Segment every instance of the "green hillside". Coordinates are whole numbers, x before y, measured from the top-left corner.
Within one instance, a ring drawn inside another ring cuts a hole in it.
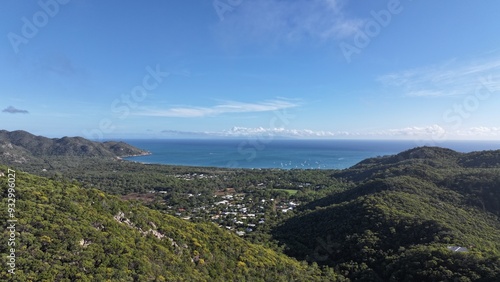
[[[2,193],[0,220],[5,223],[0,241],[2,268],[0,275],[1,281],[234,281],[336,281],[336,276],[331,270],[322,271],[316,266],[310,266],[258,245],[252,244],[210,223],[194,224],[151,210],[136,202],[124,201],[95,189],[83,189],[73,183],[56,181],[19,172],[15,173],[15,191],[11,191],[15,197],[15,246],[8,246],[11,231],[8,227],[8,168],[0,165],[0,170],[6,174],[0,178]],[[8,265],[10,248],[15,248],[15,276],[8,272]]]
[[[4,164],[25,163],[29,162],[42,163],[49,157],[80,157],[109,158],[147,154],[148,152],[141,150],[123,142],[116,142],[112,141],[104,142],[95,142],[79,137],[48,138],[41,136],[36,136],[28,132],[20,130],[16,131],[12,131],[0,130],[0,155]]]
[[[428,147],[410,150],[395,156],[366,160],[351,169],[336,173],[332,176],[354,180],[357,186],[344,192],[334,194],[308,204],[300,215],[286,221],[273,231],[274,237],[285,244],[289,255],[334,267],[338,272],[354,280],[367,281],[500,281],[500,197],[500,169],[495,167],[495,162],[490,156],[481,162],[479,154],[460,154],[449,150]],[[467,252],[455,252],[447,248],[453,246],[466,247]],[[491,156],[493,152],[484,152],[485,155]]]

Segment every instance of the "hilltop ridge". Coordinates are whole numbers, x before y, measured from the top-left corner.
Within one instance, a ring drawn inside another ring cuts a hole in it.
[[[494,150],[478,151],[467,153],[461,153],[447,148],[427,146],[413,148],[394,155],[374,158],[369,158],[362,161],[349,169],[367,168],[371,165],[388,165],[395,164],[406,161],[423,161],[436,166],[456,166],[472,168],[487,167],[500,167],[500,150]]]
[[[123,142],[116,142],[112,141],[100,142],[91,141],[81,137],[73,137],[49,138],[41,136],[37,136],[23,130],[12,131],[0,130],[0,154],[5,160],[16,163],[24,163],[28,161],[36,161],[48,157],[96,157],[107,158],[131,156],[148,154],[149,152],[139,149]]]

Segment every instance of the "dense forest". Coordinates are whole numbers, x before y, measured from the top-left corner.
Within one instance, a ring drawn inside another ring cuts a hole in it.
[[[354,180],[357,184],[354,188],[313,201],[304,206],[301,214],[287,220],[273,230],[274,237],[286,245],[286,253],[294,257],[333,267],[340,273],[354,280],[367,281],[500,281],[500,171],[497,160],[491,157],[499,152],[474,153],[470,155],[460,154],[446,149],[425,147],[407,151],[395,156],[367,160],[348,170],[334,173],[333,177],[342,177]],[[453,251],[455,247],[461,247],[462,252]],[[474,156],[473,161],[467,156]]]
[[[152,165],[124,161],[108,146],[144,153],[139,149],[116,143],[90,145],[100,148],[106,147],[106,154],[96,155],[94,149],[76,155],[74,149],[61,149],[61,139],[29,141],[30,136],[22,132],[16,134],[19,138],[1,139],[1,162],[10,167],[0,167],[2,194],[2,210],[8,210],[9,188],[8,169],[16,170],[16,237],[17,281],[34,280],[61,281],[95,281],[105,279],[125,281],[442,281],[500,281],[500,151],[461,153],[438,147],[419,147],[396,155],[367,159],[348,169],[328,170],[231,169]],[[9,231],[7,221],[8,213],[1,213],[0,217],[5,226],[0,247],[4,264],[7,260]],[[47,144],[61,154],[43,154],[35,144]],[[87,144],[86,140],[69,138],[67,146],[74,148],[73,144]],[[1,279],[12,278],[4,267]]]

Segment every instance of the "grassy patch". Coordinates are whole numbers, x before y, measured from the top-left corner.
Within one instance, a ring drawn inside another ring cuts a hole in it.
[[[276,191],[284,191],[290,194],[291,195],[295,195],[298,191],[299,190],[287,189],[273,189]]]

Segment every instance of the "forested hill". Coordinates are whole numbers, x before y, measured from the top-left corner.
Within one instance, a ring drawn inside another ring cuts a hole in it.
[[[294,257],[332,266],[341,274],[358,281],[500,281],[500,151],[489,151],[464,154],[441,148],[423,147],[406,151],[397,155],[366,160],[349,169],[333,173],[332,177],[346,179],[354,182],[354,187],[311,202],[304,206],[302,213],[284,222],[273,231],[274,237],[286,245],[288,254]]]
[[[79,137],[48,138],[34,135],[25,131],[10,131],[0,130],[0,155],[5,163],[10,162],[14,162],[21,163],[33,160],[38,160],[41,158],[58,156],[61,157],[121,157],[126,156],[147,154],[147,152],[132,146],[123,142],[95,142]]]
[[[0,165],[0,186],[2,194],[0,221],[5,223],[10,219],[7,206],[8,192],[13,194],[16,201],[14,206],[15,230],[4,228],[0,241],[1,266],[0,281],[281,281],[337,281],[337,277],[331,269],[323,271],[316,266],[310,266],[259,245],[252,244],[230,232],[211,223],[191,223],[147,208],[137,202],[128,202],[95,189],[83,189],[73,183],[56,181],[12,170]],[[15,274],[8,273],[10,257],[14,248]],[[14,237],[14,245],[7,244]],[[9,182],[14,189],[9,192]]]
[[[455,169],[478,168],[500,168],[500,150],[481,151],[466,153],[460,153],[447,148],[435,147],[426,147],[419,147],[408,150],[395,155],[366,159],[352,167],[341,172],[335,174],[335,177],[341,177],[354,181],[362,181],[368,179],[386,175],[387,170],[402,168],[410,168],[426,166],[435,169]]]

